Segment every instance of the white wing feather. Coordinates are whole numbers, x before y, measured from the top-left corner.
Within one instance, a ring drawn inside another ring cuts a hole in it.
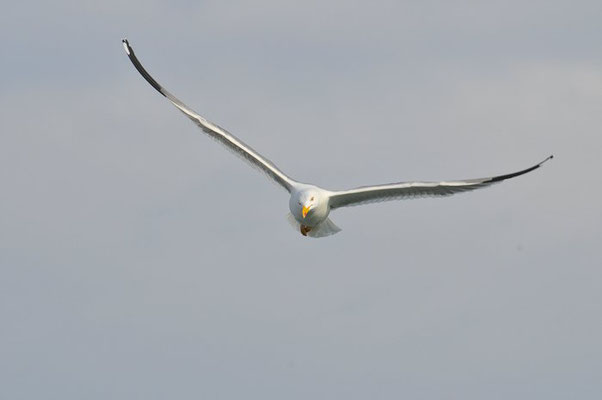
[[[130,60],[141,75],[145,78],[148,83],[171,102],[176,107],[188,117],[206,133],[211,137],[215,139],[240,156],[246,161],[266,174],[290,193],[292,188],[296,182],[281,171],[269,160],[261,155],[242,141],[222,128],[204,118],[182,102],[159,84],[144,68],[135,55],[134,52],[127,39],[123,39],[123,46]]]
[[[545,162],[554,156],[550,156],[541,162],[529,168],[514,173],[492,177],[464,180],[441,182],[405,182],[372,186],[361,187],[349,190],[333,192],[330,197],[330,205],[332,209],[348,206],[352,206],[370,203],[410,198],[433,196],[445,196],[486,187],[493,184],[528,173],[538,168]]]

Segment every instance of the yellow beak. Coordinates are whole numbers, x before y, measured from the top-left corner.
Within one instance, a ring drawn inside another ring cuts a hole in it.
[[[303,218],[305,218],[310,209],[311,208],[309,208],[305,206],[303,206],[302,209],[302,214]]]

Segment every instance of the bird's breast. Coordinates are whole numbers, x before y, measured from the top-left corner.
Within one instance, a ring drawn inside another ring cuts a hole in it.
[[[319,205],[311,208],[304,219],[302,212],[302,206],[297,203],[293,204],[291,201],[290,208],[291,213],[299,223],[309,227],[313,227],[319,224],[325,220],[328,216],[328,211],[327,207]]]

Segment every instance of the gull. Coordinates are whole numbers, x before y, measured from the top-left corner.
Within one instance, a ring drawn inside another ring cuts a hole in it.
[[[342,230],[330,220],[329,215],[331,211],[339,208],[377,202],[424,197],[441,197],[482,188],[531,172],[553,157],[552,155],[535,165],[517,172],[485,178],[435,182],[418,181],[394,183],[360,187],[348,190],[329,190],[313,185],[294,180],[279,169],[276,165],[239,139],[224,129],[206,119],[174,96],[156,81],[145,69],[136,56],[127,39],[123,39],[122,42],[127,55],[134,66],[147,82],[197,125],[202,131],[228,148],[265,174],[290,194],[289,206],[290,212],[288,216],[289,222],[304,236],[317,238],[332,235]]]

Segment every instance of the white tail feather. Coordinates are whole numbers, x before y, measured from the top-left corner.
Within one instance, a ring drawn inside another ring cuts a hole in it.
[[[333,235],[341,231],[341,229],[328,218],[317,226],[312,228],[306,235],[313,238],[318,238]],[[300,224],[294,217],[291,213],[288,213],[287,218],[290,225],[299,233],[300,228]]]

